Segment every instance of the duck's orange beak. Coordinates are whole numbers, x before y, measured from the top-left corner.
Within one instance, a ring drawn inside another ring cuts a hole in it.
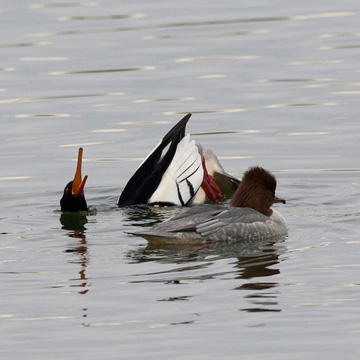
[[[82,178],[81,173],[82,159],[83,149],[79,147],[77,166],[72,186],[72,194],[76,197],[80,195],[84,196],[84,187],[88,176],[86,175],[82,181]]]

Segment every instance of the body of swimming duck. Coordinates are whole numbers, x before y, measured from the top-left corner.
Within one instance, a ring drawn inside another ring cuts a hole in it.
[[[197,145],[194,140],[190,140],[190,135],[185,135],[185,127],[192,114],[188,114],[182,119],[167,133],[156,147],[142,163],[127,183],[118,200],[118,206],[128,206],[142,204],[165,206],[181,206],[202,203],[208,198],[212,202],[218,202],[224,198],[223,192],[214,180],[216,171],[221,171],[221,177],[231,179],[227,183],[232,184],[234,192],[239,181],[225,172],[212,152],[206,160],[201,146]],[[207,167],[214,170],[214,174],[209,174]]]
[[[179,244],[184,243],[201,243],[209,241],[266,240],[287,233],[287,226],[284,218],[279,212],[270,208],[275,202],[285,203],[285,200],[275,197],[276,179],[272,174],[260,167],[254,167],[247,171],[233,196],[230,208],[218,205],[205,205],[194,207],[160,224],[155,225],[151,230],[141,233],[134,233],[140,235],[150,242],[157,243]]]
[[[81,173],[83,149],[79,147],[77,165],[75,174],[74,179],[67,184],[64,190],[63,196],[60,201],[61,211],[67,211],[65,212],[76,211],[87,211],[88,209],[84,194],[84,189],[86,181],[88,177],[87,175],[82,179]]]

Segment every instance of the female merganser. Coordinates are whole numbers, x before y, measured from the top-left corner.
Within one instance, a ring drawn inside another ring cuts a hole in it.
[[[74,179],[67,184],[64,190],[63,196],[60,201],[61,211],[87,211],[88,209],[84,194],[84,187],[88,176],[86,175],[83,180],[81,174],[82,159],[83,149],[79,147],[77,165],[75,174]]]
[[[150,242],[155,243],[179,244],[186,243],[199,243],[217,241],[226,241],[247,240],[251,241],[264,240],[287,233],[287,225],[282,215],[270,207],[276,202],[285,203],[285,200],[275,197],[276,179],[270,172],[260,167],[251,167],[244,175],[242,180],[232,198],[230,208],[219,205],[205,205],[194,207],[172,218],[154,226],[150,231],[132,234],[140,235]]]
[[[211,202],[218,202],[224,198],[223,192],[214,180],[217,176],[222,179],[227,179],[226,184],[235,190],[239,181],[225,172],[215,155],[211,152],[203,151],[201,146],[196,144],[194,140],[190,140],[190,135],[185,135],[185,127],[192,114],[188,114],[175,125],[163,138],[157,146],[142,163],[127,183],[118,200],[118,206],[128,206],[142,204],[165,206],[183,206],[193,204],[203,203],[207,196]]]

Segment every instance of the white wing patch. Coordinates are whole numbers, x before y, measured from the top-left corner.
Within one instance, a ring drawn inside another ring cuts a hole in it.
[[[186,205],[198,190],[203,180],[203,173],[202,160],[194,140],[190,140],[190,136],[188,133],[181,141],[178,145],[173,159],[165,173],[163,175],[160,184],[149,200],[149,204],[162,202],[171,203],[175,205]]]

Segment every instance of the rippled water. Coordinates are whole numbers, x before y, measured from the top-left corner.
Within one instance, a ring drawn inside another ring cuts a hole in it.
[[[357,359],[360,347],[359,224],[360,209],[359,146],[360,5],[357,1],[300,2],[178,1],[30,2],[21,0],[1,3],[0,12],[2,31],[0,77],[1,140],[0,145],[0,198],[1,352],[4,359],[140,358],[313,359]],[[188,112],[194,113],[187,128],[199,142],[215,151],[227,171],[239,177],[248,166],[261,165],[274,172],[278,180],[278,195],[287,199],[287,205],[276,206],[289,222],[288,238],[259,244],[217,244],[208,248],[149,246],[144,239],[124,233],[163,220],[176,213],[180,209],[118,209],[115,204],[123,186],[144,157],[175,122]],[[59,202],[64,186],[73,177],[78,146],[84,146],[83,174],[89,174],[86,190],[90,213],[70,216],[59,211]]]

